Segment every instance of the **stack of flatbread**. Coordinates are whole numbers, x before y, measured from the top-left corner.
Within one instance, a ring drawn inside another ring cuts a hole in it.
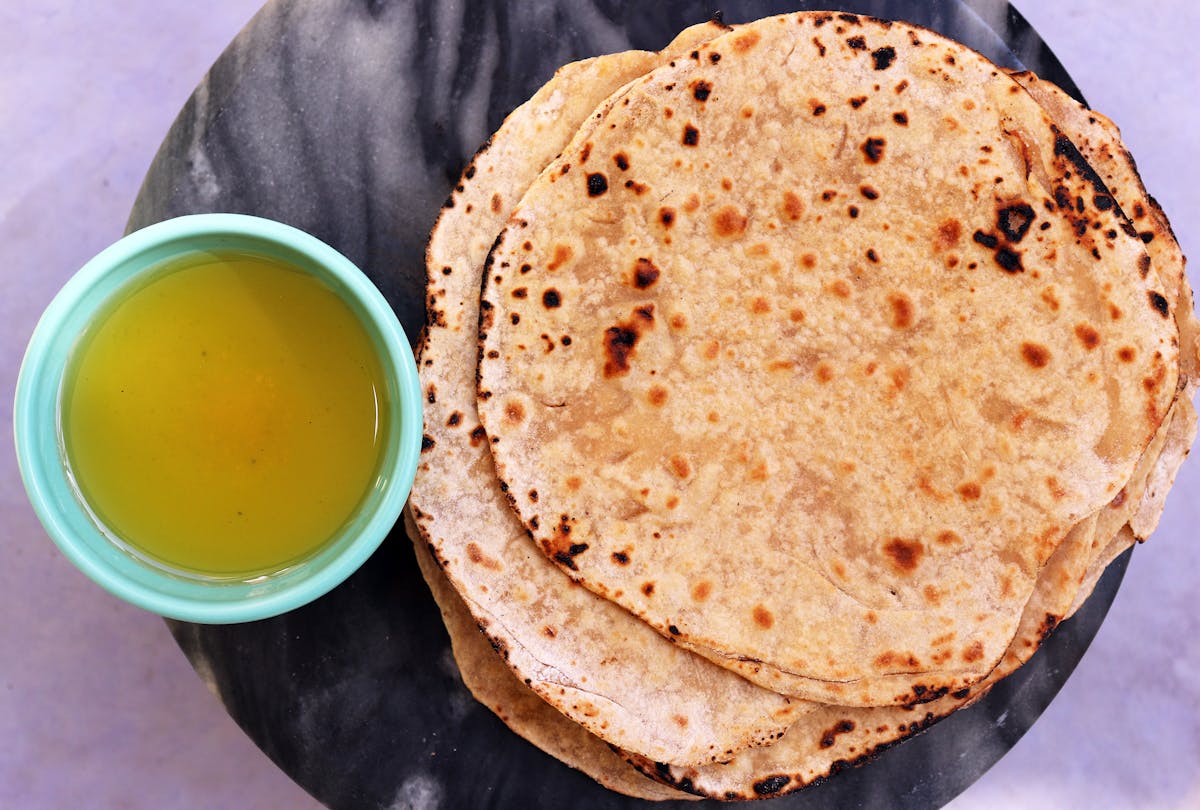
[[[1031,73],[1007,73],[970,49],[921,27],[846,14],[796,13],[732,28],[714,22],[686,30],[662,53],[626,52],[570,64],[509,117],[467,168],[429,240],[428,325],[418,361],[426,398],[426,436],[408,519],[423,571],[443,611],[466,685],[519,734],[613,789],[644,798],[760,798],[798,790],[972,703],[1031,656],[1043,639],[1084,601],[1107,564],[1155,528],[1168,490],[1195,434],[1196,329],[1183,258],[1162,211],[1146,192],[1113,124]]]

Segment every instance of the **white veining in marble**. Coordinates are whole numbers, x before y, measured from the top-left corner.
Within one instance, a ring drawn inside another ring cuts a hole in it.
[[[439,782],[430,775],[417,773],[404,781],[398,791],[390,810],[443,810],[443,791]]]
[[[107,596],[72,568],[46,539],[24,498],[13,460],[11,432],[0,429],[0,541],[7,556],[0,580],[0,807],[313,807],[317,804],[286,778],[236,727],[180,654],[161,621]],[[119,3],[50,0],[0,8],[0,317],[0,427],[11,423],[11,397],[20,355],[38,314],[55,291],[82,262],[119,235],[146,168],[171,121],[213,60],[256,9],[258,0],[123,0]],[[1159,531],[1135,556],[1111,612],[1088,654],[1055,702],[1015,748],[951,807],[955,810],[1080,807],[1178,809],[1200,807],[1200,617],[1196,595],[1200,571],[1200,546],[1193,538],[1200,521],[1200,465],[1186,464]],[[1094,106],[1118,121],[1150,188],[1172,218],[1185,251],[1200,257],[1200,164],[1194,158],[1200,99],[1200,7],[1189,0],[1159,0],[1133,11],[1102,0],[1015,1],[1059,56]],[[396,796],[397,807],[437,806],[436,784],[411,784]]]

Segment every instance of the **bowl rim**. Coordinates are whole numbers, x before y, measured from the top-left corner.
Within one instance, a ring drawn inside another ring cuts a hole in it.
[[[14,445],[22,481],[38,519],[61,552],[89,578],[117,597],[164,617],[203,623],[234,623],[266,618],[292,610],[327,593],[356,571],[374,552],[397,523],[415,475],[423,433],[422,397],[414,355],[404,330],[381,292],[353,262],[318,238],[285,223],[244,214],[214,213],[179,216],[135,231],[101,251],[72,276],[50,302],[33,331],[18,373],[13,410]],[[255,580],[232,583],[208,583],[179,577],[120,551],[141,570],[136,579],[122,572],[110,554],[116,547],[91,520],[79,523],[85,507],[77,501],[58,447],[58,392],[69,350],[80,334],[67,329],[68,322],[84,317],[89,321],[116,290],[144,272],[153,272],[165,259],[146,260],[146,254],[179,242],[181,252],[212,248],[200,243],[224,237],[244,244],[255,241],[302,255],[314,268],[302,268],[322,278],[359,315],[377,347],[386,382],[397,400],[390,405],[398,423],[383,460],[395,459],[380,473],[369,518],[321,564],[289,579],[285,572],[264,587]],[[83,525],[96,532],[87,539],[75,536]],[[223,598],[217,601],[215,588],[223,588]]]

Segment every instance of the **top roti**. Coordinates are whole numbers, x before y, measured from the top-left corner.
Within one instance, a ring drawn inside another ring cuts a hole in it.
[[[1089,165],[1021,87],[972,50],[925,30],[848,15],[809,13],[765,19],[738,29],[649,74],[534,182],[493,250],[481,305],[479,411],[506,494],[543,551],[586,587],[622,605],[685,646],[784,693],[863,706],[910,702],[979,681],[997,663],[1012,637],[1041,568],[1070,529],[1119,493],[1174,400],[1178,365],[1174,314],[1139,239]]]

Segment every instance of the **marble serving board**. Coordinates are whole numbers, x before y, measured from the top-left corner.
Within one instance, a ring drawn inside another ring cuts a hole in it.
[[[177,215],[214,211],[251,213],[290,223],[328,242],[358,264],[384,293],[412,339],[419,335],[424,313],[424,251],[427,235],[462,168],[506,115],[567,61],[630,48],[659,49],[683,28],[721,13],[732,23],[790,10],[824,8],[909,20],[953,36],[1004,66],[1030,68],[1077,95],[1075,85],[1036,34],[1006,2],[944,0],[825,3],[580,0],[274,0],[247,25],[196,89],[160,147],[128,222],[131,230]],[[439,613],[417,569],[408,541],[400,527],[350,580],[317,602],[274,619],[228,627],[168,623],[181,648],[245,732],[297,783],[330,807],[404,807],[625,808],[643,804],[612,793],[521,740],[468,694],[459,679]],[[969,786],[1019,739],[1058,692],[1100,626],[1125,570],[1127,555],[1110,568],[1086,606],[1056,630],[1033,660],[978,703],[865,764],[798,794],[768,801],[767,808],[939,807]]]

